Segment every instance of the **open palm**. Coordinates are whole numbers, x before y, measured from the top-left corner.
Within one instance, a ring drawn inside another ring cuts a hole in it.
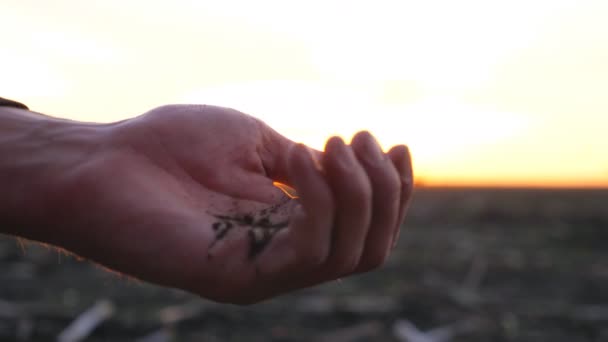
[[[108,126],[96,150],[66,178],[57,212],[65,232],[55,243],[108,267],[159,284],[181,288],[217,301],[237,303],[253,303],[288,291],[379,267],[385,261],[395,240],[411,195],[412,182],[411,165],[407,148],[399,145],[384,155],[368,132],[359,133],[348,146],[339,138],[330,139],[323,154],[288,140],[257,119],[234,110],[220,107],[192,105],[158,107],[139,117]],[[275,186],[274,181],[287,184],[297,190],[298,198],[294,199]]]

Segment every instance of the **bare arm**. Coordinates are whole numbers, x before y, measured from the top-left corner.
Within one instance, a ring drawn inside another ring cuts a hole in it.
[[[54,206],[60,194],[60,183],[64,178],[87,158],[87,154],[97,146],[97,141],[103,133],[103,125],[82,124],[77,122],[49,117],[17,106],[0,106],[0,185],[2,192],[0,199],[0,232],[18,235],[34,239],[43,240],[52,237],[51,228]]]

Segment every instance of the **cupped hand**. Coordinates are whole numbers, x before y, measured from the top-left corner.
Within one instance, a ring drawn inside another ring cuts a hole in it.
[[[412,192],[412,172],[409,152],[405,146],[396,146],[384,154],[370,133],[360,132],[348,146],[338,137],[330,138],[323,153],[288,140],[259,120],[231,109],[201,105],[170,105],[155,109],[139,117],[108,126],[108,132],[86,161],[66,174],[53,210],[61,229],[52,242],[117,271],[148,281],[189,291],[216,301],[243,304],[253,303],[290,291],[377,268],[385,262],[397,238]],[[290,196],[276,186],[277,181],[296,189],[297,199]]]

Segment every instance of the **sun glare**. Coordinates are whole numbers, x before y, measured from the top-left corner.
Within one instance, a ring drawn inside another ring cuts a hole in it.
[[[408,144],[414,156],[415,172],[429,184],[537,185],[608,186],[608,144],[603,127],[608,127],[608,96],[608,69],[605,61],[608,54],[608,3],[604,1],[546,0],[497,2],[477,0],[449,1],[309,1],[298,3],[275,0],[206,2],[185,0],[165,2],[107,0],[102,2],[62,0],[50,2],[16,1],[0,10],[0,31],[12,33],[3,37],[0,64],[6,66],[1,74],[0,95],[27,103],[33,110],[77,120],[107,122],[125,119],[167,103],[203,103],[232,107],[260,118],[288,137],[321,150],[328,137],[338,134],[347,140],[359,130],[369,130],[378,138],[385,150],[396,144]]]
[[[530,126],[524,117],[513,114],[466,104],[457,99],[443,96],[423,98],[410,104],[388,105],[381,102],[380,91],[367,83],[363,85],[354,82],[335,84],[330,83],[265,81],[236,84],[198,90],[184,97],[183,102],[218,104],[234,107],[260,118],[291,139],[322,149],[327,137],[337,135],[349,140],[358,130],[369,130],[378,138],[385,150],[396,144],[407,144],[413,150],[420,165],[432,164],[506,139],[515,138]]]

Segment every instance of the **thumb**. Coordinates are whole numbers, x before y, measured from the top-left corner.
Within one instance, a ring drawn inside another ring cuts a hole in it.
[[[263,166],[266,172],[267,177],[274,181],[292,186],[289,180],[288,173],[288,162],[290,153],[292,153],[292,149],[297,143],[285,137],[264,123],[260,121],[261,141],[258,150]],[[317,161],[321,160],[322,152],[308,147],[308,149],[311,154],[313,160]],[[319,163],[319,168],[321,168]]]

